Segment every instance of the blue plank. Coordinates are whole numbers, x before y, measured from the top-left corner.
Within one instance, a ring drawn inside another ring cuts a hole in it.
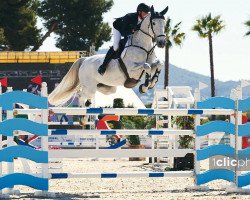
[[[55,129],[51,131],[51,135],[67,135],[68,134],[67,129]]]
[[[102,114],[103,113],[103,109],[101,108],[88,108],[87,110],[87,114]]]
[[[138,109],[138,114],[140,114],[153,115],[154,113],[154,109]]]
[[[149,177],[164,177],[164,173],[162,172],[150,172],[149,175]]]
[[[24,185],[35,189],[48,191],[49,186],[48,179],[43,178],[39,178],[28,174],[16,173],[12,174],[9,174],[4,176],[0,178],[0,190],[4,189],[5,188],[11,188],[16,185]]]
[[[224,169],[216,169],[212,170],[209,170],[203,173],[199,174],[198,173],[196,177],[197,179],[197,185],[201,185],[209,182],[215,180],[220,179],[225,180],[230,182],[234,182],[235,172],[230,170]]]
[[[51,173],[51,179],[67,179],[68,177],[68,173]]]
[[[22,118],[14,118],[12,119],[5,120],[2,122],[0,122],[0,126],[1,134],[7,136],[14,136],[13,131],[18,130],[26,131],[27,132],[40,136],[48,136],[48,126],[47,124],[43,124],[32,121]]]
[[[117,173],[101,173],[101,178],[117,178]]]
[[[14,158],[18,157],[21,158],[25,158],[33,161],[39,163],[48,163],[48,153],[49,152],[45,151],[36,150],[27,146],[11,146],[0,150],[0,162],[13,162]]]
[[[235,133],[235,125],[229,122],[216,120],[217,121],[212,121],[202,125],[197,126],[196,136],[204,136],[211,133],[216,132],[225,132],[225,133],[234,135]]]
[[[188,114],[192,114],[195,115],[199,114],[203,114],[203,110],[193,109],[189,109],[188,112]]]
[[[117,132],[113,130],[102,130],[100,134],[103,135],[116,135]]]
[[[160,130],[149,130],[148,133],[148,135],[163,135],[164,133],[164,131]]]
[[[218,108],[231,109],[235,109],[235,101],[229,98],[223,97],[211,97],[213,98],[209,98],[203,101],[197,102],[197,108],[200,109],[209,109]]]
[[[207,159],[213,156],[218,155],[223,155],[232,157],[233,156],[235,152],[234,153],[234,148],[230,147],[232,146],[226,145],[221,144],[219,145],[213,145],[206,147],[207,148],[197,150],[197,159],[198,161]]]
[[[42,97],[31,93],[20,91],[14,91],[12,92],[7,92],[1,95],[0,98],[0,108],[1,106],[3,110],[13,110],[13,107],[15,103],[20,103],[24,104],[37,108],[43,109],[47,109],[48,107],[48,101],[46,97]]]

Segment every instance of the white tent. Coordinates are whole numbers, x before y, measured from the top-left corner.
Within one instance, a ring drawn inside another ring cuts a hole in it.
[[[145,106],[139,98],[132,89],[129,89],[122,86],[118,86],[115,94],[107,95],[105,95],[99,92],[96,93],[95,98],[95,107],[104,107],[108,106],[112,107],[113,105],[113,100],[116,98],[122,98],[124,102],[125,106],[132,105],[136,108],[145,108]]]

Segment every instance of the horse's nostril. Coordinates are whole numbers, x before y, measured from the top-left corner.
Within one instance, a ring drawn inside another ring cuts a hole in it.
[[[163,41],[159,41],[159,46],[164,46],[165,44],[165,42]]]

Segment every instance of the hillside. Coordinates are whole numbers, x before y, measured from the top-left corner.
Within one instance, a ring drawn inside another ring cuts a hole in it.
[[[203,90],[202,91],[202,96],[204,97],[208,97],[210,96],[210,77],[206,76],[177,67],[173,65],[170,65],[170,86],[189,86],[193,88],[193,90],[198,87],[199,81],[206,83],[209,87]],[[229,97],[231,89],[233,89],[240,85],[240,81],[228,81],[224,82],[219,80],[216,80],[216,95],[218,96],[222,96]],[[137,86],[134,90],[144,103],[147,103],[152,102],[153,94],[153,90],[149,91],[147,94],[143,94],[143,95],[139,94],[138,88]],[[163,88],[164,78],[164,73],[161,73],[157,88]],[[250,86],[247,87],[243,89],[243,96],[245,97],[250,96]]]

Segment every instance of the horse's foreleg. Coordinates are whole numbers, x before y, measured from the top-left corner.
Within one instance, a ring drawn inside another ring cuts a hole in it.
[[[145,78],[145,83],[140,85],[139,90],[140,93],[145,93],[147,92],[149,87],[150,87],[151,83],[151,68],[149,64],[147,63],[144,64]]]
[[[151,80],[151,85],[150,83],[149,89],[151,89],[155,86],[158,81],[159,75],[161,71],[163,65],[158,59],[156,62],[152,63],[151,67],[152,69],[153,74],[154,74]]]
[[[92,90],[83,90],[82,92],[81,90],[79,102],[80,107],[90,107],[91,103],[91,99],[94,97],[96,90],[90,91]],[[82,117],[81,115],[79,122],[80,120],[80,125],[84,126],[88,121],[88,116],[84,115]]]

